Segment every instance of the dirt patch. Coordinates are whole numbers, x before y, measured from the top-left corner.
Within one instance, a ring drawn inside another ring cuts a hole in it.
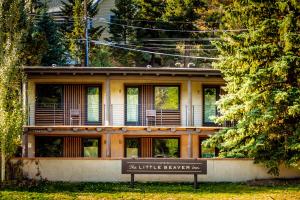
[[[282,186],[294,184],[300,184],[300,178],[297,178],[293,179],[260,179],[249,181],[246,182],[247,185],[252,186]]]

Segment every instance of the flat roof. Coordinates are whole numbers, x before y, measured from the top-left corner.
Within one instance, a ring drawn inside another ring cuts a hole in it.
[[[61,66],[63,67],[57,66],[53,67],[35,66],[24,66],[23,68],[26,74],[31,75],[69,75],[67,74],[74,75],[145,75],[168,76],[201,76],[206,77],[208,76],[221,77],[221,74],[219,70],[210,68],[178,68],[160,67],[162,68],[154,67],[149,68],[145,67],[79,67],[67,66],[69,67]]]

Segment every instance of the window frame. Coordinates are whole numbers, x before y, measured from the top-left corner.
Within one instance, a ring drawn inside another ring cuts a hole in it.
[[[129,158],[131,157],[127,157],[127,152],[126,150],[128,142],[127,140],[130,139],[137,139],[138,141],[138,158],[141,158],[141,137],[124,137],[124,158]]]
[[[205,89],[208,88],[212,88],[216,89],[216,100],[217,102],[220,98],[220,87],[222,86],[218,85],[203,85],[202,88],[202,106],[203,104],[202,113],[202,121],[203,125],[208,126],[216,126],[216,123],[212,122],[205,122]],[[215,116],[219,115],[218,114],[217,106],[215,104],[216,109]]]
[[[43,83],[36,83],[35,86],[35,98],[36,106],[41,103],[39,101],[38,91],[38,87],[41,86],[57,86],[61,87],[62,91],[61,98],[61,102],[60,100],[59,107],[60,105],[63,109],[64,105],[64,93],[65,87],[64,89],[64,84],[59,84]]]
[[[102,124],[102,85],[85,85],[85,114],[84,112],[85,120],[85,124],[88,125],[97,125]],[[99,99],[99,121],[88,121],[88,88],[91,88],[89,87],[94,87],[99,89],[99,97],[98,95]]]
[[[200,158],[204,158],[202,156],[202,142],[210,138],[208,137],[204,137],[200,136],[199,139],[199,146],[198,144],[199,148],[199,153],[198,157]],[[219,153],[219,149],[216,147],[215,146],[214,151],[215,156],[212,158],[214,158],[218,157]]]
[[[177,87],[178,89],[178,104],[177,109],[160,109],[163,111],[180,111],[181,100],[180,98],[181,94],[180,96],[181,92],[181,85],[165,85],[161,84],[163,85],[153,85],[153,106],[155,110],[157,110],[156,106],[155,97],[155,88],[158,87]]]
[[[165,158],[163,157],[154,157],[154,144],[153,140],[156,139],[177,139],[178,143],[178,151],[179,149],[178,153],[178,157],[176,158],[181,158],[181,138],[179,137],[157,137],[153,136],[155,137],[151,137],[152,147],[152,158],[156,158],[160,159],[161,158]],[[166,157],[169,158],[173,158],[171,157]]]
[[[124,116],[125,114],[124,119],[125,125],[139,125],[141,122],[141,110],[142,112],[141,105],[141,86],[133,85],[125,85],[125,86],[124,90],[125,88],[124,96],[125,100],[124,109],[125,111]],[[137,122],[128,122],[127,119],[127,90],[129,88],[137,88],[138,90],[138,118]]]
[[[98,140],[98,158],[101,158],[101,145],[102,137],[82,137],[81,140],[82,148],[81,146],[82,150],[82,154],[81,154],[82,156],[80,157],[85,158],[95,158],[93,157],[85,157],[84,154],[84,139],[94,139]]]
[[[44,136],[38,135],[34,137],[35,143],[35,149],[34,147],[35,153],[35,157],[39,157],[37,158],[42,157],[44,158],[47,157],[45,158],[50,157],[57,157],[59,158],[64,157],[64,137],[62,136]],[[37,155],[38,151],[38,149],[37,151],[38,147],[37,143],[39,143],[41,142],[37,140],[40,140],[37,138],[52,138],[52,139],[54,138],[61,139],[61,144],[62,148],[61,151],[61,155],[59,156],[43,156]]]

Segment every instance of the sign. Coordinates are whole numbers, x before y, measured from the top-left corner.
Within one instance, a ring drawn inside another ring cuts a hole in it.
[[[158,158],[160,159],[123,159],[122,162],[122,174],[207,174],[207,160],[187,159],[162,159]]]

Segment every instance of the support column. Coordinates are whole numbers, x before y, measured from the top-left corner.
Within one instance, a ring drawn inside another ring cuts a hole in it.
[[[108,131],[106,134],[106,157],[111,157],[111,133]]]
[[[107,77],[105,84],[106,92],[105,90],[106,96],[105,113],[105,126],[107,126],[111,125],[110,112],[111,112],[111,100],[110,83],[110,77]]]
[[[192,158],[193,156],[193,145],[192,132],[188,130],[187,132],[188,134],[188,158]]]
[[[29,121],[27,116],[29,115],[28,110],[28,84],[27,80],[24,80],[22,84],[22,103],[23,113],[25,116],[24,124],[22,125],[26,125],[30,122]],[[28,157],[28,133],[23,131],[22,140],[22,157]]]
[[[187,114],[188,119],[187,117],[188,122],[187,124],[188,126],[192,126],[193,124],[192,120],[193,122],[192,115],[193,117],[192,108],[192,85],[191,80],[188,80],[187,86],[188,88],[188,103],[187,110],[188,116]]]

